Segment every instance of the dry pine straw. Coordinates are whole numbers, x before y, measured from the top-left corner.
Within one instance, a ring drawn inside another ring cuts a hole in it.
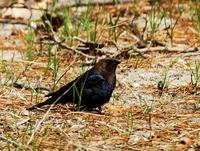
[[[95,147],[90,149],[101,148],[106,144],[112,148],[116,145],[122,145],[124,149],[139,147],[143,148],[144,147],[157,148],[161,144],[165,143],[172,147],[175,146],[179,148],[188,148],[192,145],[198,145],[197,142],[199,139],[199,123],[189,120],[200,117],[200,112],[193,113],[185,107],[189,106],[193,103],[195,98],[187,95],[185,98],[179,99],[175,102],[165,104],[159,107],[155,108],[151,114],[152,118],[152,129],[149,129],[148,124],[148,114],[144,114],[144,109],[140,107],[132,107],[127,110],[120,107],[109,105],[105,108],[107,115],[100,115],[91,113],[79,112],[72,112],[61,106],[55,106],[43,122],[40,128],[36,133],[34,141],[38,142],[42,141],[40,148],[47,148],[52,149],[59,144],[59,149],[68,146],[70,149],[72,146],[89,148],[93,143]],[[0,99],[3,105],[1,120],[4,123],[8,123],[8,127],[4,127],[3,133],[11,135],[17,139],[21,138],[20,134],[22,131],[9,126],[14,120],[12,116],[14,114],[12,109],[10,108],[11,104],[7,103],[4,99]],[[21,125],[23,130],[28,124],[32,123],[35,126],[35,122],[42,118],[45,112],[38,111],[27,113],[23,110],[24,106],[20,100],[13,101],[14,110],[18,109],[16,114],[20,120],[29,117],[30,119]],[[137,131],[148,132],[150,131],[152,136],[145,140],[143,139],[135,143],[133,142],[129,142],[130,136],[137,132]],[[130,117],[126,116],[129,112],[135,120],[133,129],[131,129],[131,123]],[[26,133],[25,136],[26,140],[28,139],[30,134]],[[49,134],[44,139],[45,131]],[[182,107],[178,108],[177,107],[182,105]]]

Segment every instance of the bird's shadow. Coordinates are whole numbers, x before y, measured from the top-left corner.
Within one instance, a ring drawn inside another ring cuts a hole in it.
[[[51,108],[50,111],[55,112],[65,112],[66,114],[66,111],[70,113],[83,113],[102,115],[107,115],[109,114],[99,109],[95,108],[89,108],[91,109],[83,108],[78,108],[74,106],[61,106],[57,105],[59,106],[56,105],[56,107]],[[46,112],[49,110],[49,107],[44,107],[42,108],[37,108],[33,111],[37,111]]]

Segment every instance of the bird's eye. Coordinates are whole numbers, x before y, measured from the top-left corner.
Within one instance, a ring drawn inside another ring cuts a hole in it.
[[[109,60],[106,61],[108,65],[110,63],[112,62]]]

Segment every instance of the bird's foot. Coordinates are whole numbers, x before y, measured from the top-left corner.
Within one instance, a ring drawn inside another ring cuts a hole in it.
[[[96,108],[87,108],[87,110],[85,111],[92,112],[97,114],[101,114],[104,115],[104,113],[101,108],[102,107],[98,107]]]

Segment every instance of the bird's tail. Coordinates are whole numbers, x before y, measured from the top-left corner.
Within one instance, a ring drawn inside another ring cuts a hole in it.
[[[39,103],[29,108],[26,109],[28,110],[32,110],[42,107],[42,106],[52,104],[56,102],[56,98],[55,101],[52,97],[50,98],[49,98],[45,101],[41,103]]]

